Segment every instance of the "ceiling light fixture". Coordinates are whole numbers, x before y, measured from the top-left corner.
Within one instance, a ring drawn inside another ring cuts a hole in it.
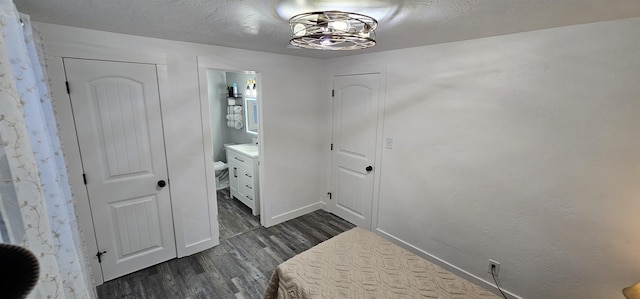
[[[375,36],[375,30],[377,26],[377,21],[373,18],[362,14],[338,11],[324,11],[320,12],[312,12],[300,14],[291,17],[289,21],[293,35],[289,43],[296,47],[309,49],[330,50],[352,50],[368,48],[376,45]]]

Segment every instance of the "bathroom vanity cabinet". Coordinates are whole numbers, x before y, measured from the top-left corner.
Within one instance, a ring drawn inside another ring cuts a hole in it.
[[[250,144],[237,145],[227,146],[226,153],[228,162],[230,190],[232,196],[251,208],[253,215],[259,215],[260,211],[259,198],[260,198],[259,191],[258,161],[259,159],[257,146]]]

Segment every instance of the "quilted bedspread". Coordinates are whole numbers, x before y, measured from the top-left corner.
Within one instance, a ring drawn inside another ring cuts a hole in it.
[[[457,299],[470,298],[500,298],[492,293],[437,266],[369,231],[359,228],[354,228],[322,243],[288,260],[277,267],[272,276],[265,294],[265,298],[359,298],[453,298]]]

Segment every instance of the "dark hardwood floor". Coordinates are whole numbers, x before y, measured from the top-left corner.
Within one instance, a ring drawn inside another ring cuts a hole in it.
[[[228,188],[217,191],[217,200],[219,221],[220,239],[221,241],[233,236],[250,231],[260,226],[260,220],[259,216],[253,216],[250,208],[245,205],[238,200],[231,197]]]
[[[354,226],[350,223],[330,213],[320,210],[268,228],[258,226],[250,227],[250,223],[257,221],[251,214],[244,220],[235,220],[220,226],[242,228],[240,233],[229,230],[225,239],[221,238],[221,244],[213,248],[184,258],[171,260],[142,270],[108,282],[98,287],[98,297],[102,299],[113,298],[261,298],[266,288],[268,280],[277,265],[290,258]],[[229,206],[225,207],[234,206],[234,202],[228,202]],[[218,214],[226,213],[221,209]],[[225,206],[223,201],[219,206]]]

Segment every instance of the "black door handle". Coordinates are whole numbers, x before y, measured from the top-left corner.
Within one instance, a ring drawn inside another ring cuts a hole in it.
[[[164,180],[160,180],[157,182],[157,186],[161,188],[165,187],[166,186],[166,182]]]
[[[97,252],[96,256],[98,259],[100,264],[101,262],[101,256],[107,253],[107,251],[98,251],[98,254]]]
[[[367,172],[371,172],[373,169],[373,167],[371,166],[367,166],[366,169]]]

